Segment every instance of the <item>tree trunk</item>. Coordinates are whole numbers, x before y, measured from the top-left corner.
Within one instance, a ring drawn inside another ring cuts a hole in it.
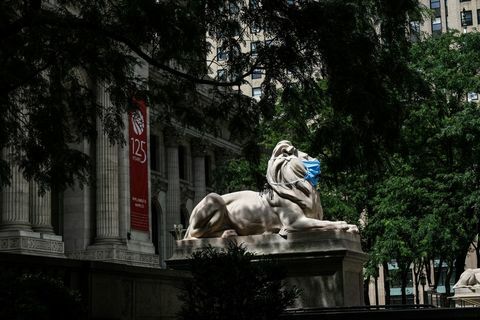
[[[388,263],[384,262],[383,265],[384,281],[385,299],[385,303],[386,305],[390,305],[391,304],[390,293],[390,281],[389,276]]]
[[[433,260],[434,259],[425,259],[424,262],[425,271],[426,275],[427,282],[430,287],[431,287],[433,283],[432,284],[431,271],[431,264]]]
[[[366,306],[369,306],[370,304],[369,291],[370,275],[365,278],[367,279],[364,279],[364,287],[363,285],[364,293],[364,302]]]
[[[454,267],[455,265],[455,283],[458,282],[459,279],[461,274],[464,272],[465,268],[465,261],[468,250],[468,246],[467,249],[462,251],[459,251],[459,255],[456,256]]]
[[[443,263],[444,259],[442,258],[440,258],[439,261],[439,265],[437,269],[435,270],[434,268],[434,277],[433,290],[436,291],[440,277]]]
[[[407,269],[402,269],[400,273],[401,275],[401,295],[402,305],[406,305],[407,303],[406,290],[408,275],[408,266]]]
[[[445,297],[444,304],[445,307],[449,307],[449,303],[447,298],[451,295],[450,290],[450,280],[452,275],[453,269],[453,263],[449,263],[449,264],[446,275],[445,282],[445,289],[446,293]]]
[[[379,296],[378,285],[378,277],[379,276],[375,277],[375,302],[378,307],[379,304],[379,298],[378,294]]]
[[[419,272],[417,272],[415,265],[414,267],[414,273],[413,278],[414,278],[415,296],[415,302],[417,305],[420,304],[419,293]]]
[[[449,296],[450,294],[450,282],[453,270],[454,269],[449,267],[447,270],[445,281],[445,287],[446,295]]]

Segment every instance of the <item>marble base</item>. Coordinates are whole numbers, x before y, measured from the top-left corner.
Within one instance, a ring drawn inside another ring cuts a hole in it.
[[[4,231],[0,232],[0,252],[8,252],[22,254],[56,257],[65,257],[64,252],[64,243],[61,236],[36,232],[16,230],[17,231]]]
[[[454,296],[450,298],[455,302],[455,307],[476,307],[480,306],[480,286],[476,286],[472,287],[462,287],[454,289]]]
[[[127,249],[130,251],[137,252],[145,254],[153,254],[155,253],[155,249],[153,243],[144,241],[131,240],[127,240]]]
[[[188,259],[194,251],[210,246],[217,248],[225,248],[231,240],[246,246],[249,251],[274,259],[284,266],[288,273],[287,281],[289,285],[294,285],[302,291],[294,307],[303,308],[358,306],[364,305],[363,292],[363,263],[367,260],[367,256],[361,248],[359,235],[338,231],[327,231],[314,230],[310,231],[290,233],[284,238],[277,234],[231,237],[226,239],[218,238],[209,238],[190,240],[178,240],[172,257],[166,261],[168,267],[175,269],[188,269]]]
[[[159,256],[153,253],[144,253],[130,250],[125,244],[98,244],[89,246],[86,250],[66,253],[68,257],[73,259],[97,261],[116,263],[129,265],[155,268],[159,268],[160,266]]]

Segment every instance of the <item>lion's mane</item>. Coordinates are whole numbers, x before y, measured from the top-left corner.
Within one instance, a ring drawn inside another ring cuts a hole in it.
[[[267,181],[274,192],[280,197],[288,199],[301,207],[306,216],[322,219],[323,214],[322,209],[317,191],[305,178],[306,170],[302,160],[309,160],[313,159],[306,154],[297,150],[289,141],[283,140],[278,143],[274,149],[271,157],[268,163],[267,174]]]

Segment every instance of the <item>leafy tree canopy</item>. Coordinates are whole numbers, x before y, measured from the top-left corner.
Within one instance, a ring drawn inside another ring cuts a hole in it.
[[[400,147],[397,153],[390,158],[390,165],[383,180],[377,185],[374,210],[367,229],[370,238],[375,236],[372,255],[378,262],[391,260],[416,262],[423,258],[427,260],[438,258],[449,266],[446,283],[448,292],[448,281],[455,262],[458,277],[463,270],[466,252],[477,234],[480,216],[477,208],[480,201],[478,168],[480,132],[478,128],[480,117],[478,105],[468,100],[468,92],[480,92],[478,71],[480,67],[478,53],[480,38],[478,33],[461,34],[455,31],[436,37],[431,37],[415,44],[411,50],[411,65],[425,81],[428,94],[413,100],[408,107],[401,131]]]
[[[359,137],[344,148],[347,155],[357,141],[365,147],[364,155],[375,155],[378,146],[391,146],[397,134],[403,110],[402,102],[395,93],[405,91],[408,86],[402,81],[410,76],[404,59],[408,44],[408,17],[418,13],[417,1],[359,0],[342,1],[324,0],[275,1],[271,0],[248,1],[100,0],[19,1],[8,0],[0,2],[0,107],[3,115],[0,121],[0,147],[6,149],[17,162],[27,178],[37,180],[44,188],[54,183],[61,188],[72,185],[76,179],[85,183],[89,176],[89,158],[83,153],[72,148],[72,144],[95,139],[97,117],[101,120],[112,141],[122,141],[122,118],[132,95],[146,93],[152,106],[160,109],[158,113],[166,122],[173,118],[205,130],[222,117],[234,124],[233,133],[248,131],[260,116],[270,117],[276,100],[289,100],[291,83],[306,89],[314,87],[319,78],[329,79],[326,93],[331,100],[332,112],[351,124],[350,137]],[[216,61],[206,61],[207,54],[212,48],[205,35],[214,39],[228,54],[227,68],[232,80],[224,82],[213,80],[207,76],[207,66]],[[230,90],[218,90],[242,84],[255,68],[264,69],[263,99],[258,105]],[[268,41],[258,46],[256,55],[241,52],[238,47],[251,39],[250,27],[254,25],[262,27]],[[199,108],[197,93],[199,86],[205,86],[216,99]],[[102,106],[96,98],[98,86],[104,86],[112,99],[112,106]],[[144,62],[148,63],[152,75],[148,84],[135,70]],[[8,179],[8,166],[2,160],[1,181],[3,185]],[[285,89],[279,97],[276,88],[280,83]]]

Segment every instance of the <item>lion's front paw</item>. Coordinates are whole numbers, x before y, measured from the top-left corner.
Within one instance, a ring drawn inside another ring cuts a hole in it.
[[[226,238],[236,236],[238,236],[237,232],[233,229],[227,229],[229,230],[225,230],[222,235],[221,238]]]
[[[278,233],[281,237],[286,238],[289,232],[289,231],[284,225],[279,231]]]
[[[354,233],[359,233],[359,230],[357,226],[355,225],[348,225],[349,227],[347,230],[347,232]]]

